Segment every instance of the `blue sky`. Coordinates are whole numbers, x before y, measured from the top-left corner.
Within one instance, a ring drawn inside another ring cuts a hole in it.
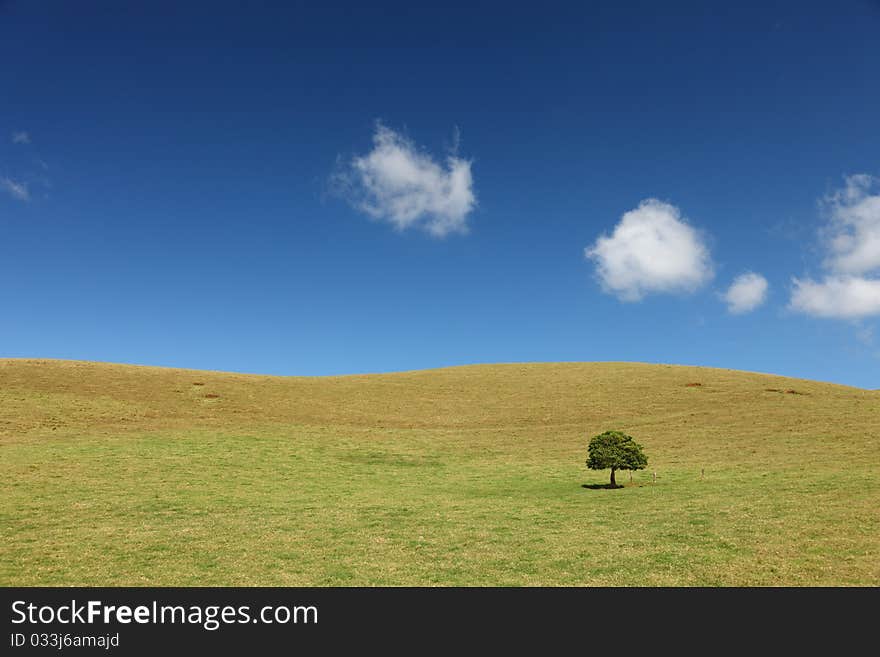
[[[876,2],[646,3],[410,3],[210,3],[26,2],[0,2],[0,356],[80,359],[277,374],[330,374],[403,370],[483,362],[546,361],[646,361],[754,370],[880,389],[880,5]]]

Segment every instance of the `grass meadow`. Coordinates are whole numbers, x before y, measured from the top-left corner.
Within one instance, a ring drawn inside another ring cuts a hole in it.
[[[268,586],[435,585],[605,586],[880,585],[880,392],[732,370],[623,363],[583,363],[484,365],[382,375],[335,377],[272,377],[66,361],[0,360],[0,585]],[[584,465],[589,437],[610,428],[623,429],[644,446],[649,468],[634,474],[617,473],[621,489],[605,490],[609,471],[588,471]]]

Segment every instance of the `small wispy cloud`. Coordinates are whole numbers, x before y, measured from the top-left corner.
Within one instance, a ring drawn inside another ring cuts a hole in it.
[[[585,249],[585,256],[595,262],[598,277],[605,291],[613,294],[623,301],[639,301],[649,293],[684,293],[696,291],[713,277],[713,267],[708,249],[698,232],[682,217],[678,207],[653,199],[645,199],[637,208],[625,213],[610,235],[601,235],[592,246]]]
[[[405,136],[377,122],[373,140],[373,149],[365,155],[356,156],[342,166],[334,175],[331,182],[335,190],[340,193],[358,210],[375,219],[386,221],[399,230],[418,227],[437,237],[444,237],[452,233],[467,233],[467,218],[476,205],[471,162],[456,155],[459,134],[456,129],[454,150],[442,162],[420,149]]]
[[[880,268],[880,179],[867,174],[857,174],[845,177],[844,186],[822,199],[821,203],[828,215],[828,222],[820,232],[822,246],[828,255],[822,264],[829,273],[819,281],[794,279],[790,304],[790,309],[818,317],[853,320],[880,314],[880,278],[876,277]]]
[[[869,347],[873,347],[875,343],[875,332],[873,326],[859,326],[856,331],[856,338],[863,344]]]
[[[752,272],[747,272],[735,278],[733,282],[723,296],[731,314],[742,314],[753,311],[765,302],[769,286],[766,278],[759,274]]]
[[[7,177],[0,177],[0,188],[9,194],[14,199],[22,201],[27,201],[30,199],[30,195],[27,183],[23,182],[17,182]]]
[[[24,131],[14,131],[11,136],[11,140],[13,144],[31,144],[31,138],[28,132]]]

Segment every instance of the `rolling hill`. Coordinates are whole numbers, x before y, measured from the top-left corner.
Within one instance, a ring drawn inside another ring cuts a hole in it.
[[[627,363],[571,363],[482,365],[390,374],[336,377],[275,377],[70,361],[0,359],[1,585],[880,585],[880,392],[775,376],[719,369]],[[621,489],[603,490],[609,474],[584,468],[588,437],[609,428],[624,429],[644,446],[650,464]]]

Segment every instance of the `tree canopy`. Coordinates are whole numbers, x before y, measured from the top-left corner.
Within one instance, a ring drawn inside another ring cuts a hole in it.
[[[636,470],[645,468],[647,464],[647,458],[642,450],[642,446],[636,442],[632,437],[620,431],[612,430],[595,436],[590,441],[588,449],[587,467],[596,470],[611,469],[610,485],[616,486],[615,475],[615,470]]]

